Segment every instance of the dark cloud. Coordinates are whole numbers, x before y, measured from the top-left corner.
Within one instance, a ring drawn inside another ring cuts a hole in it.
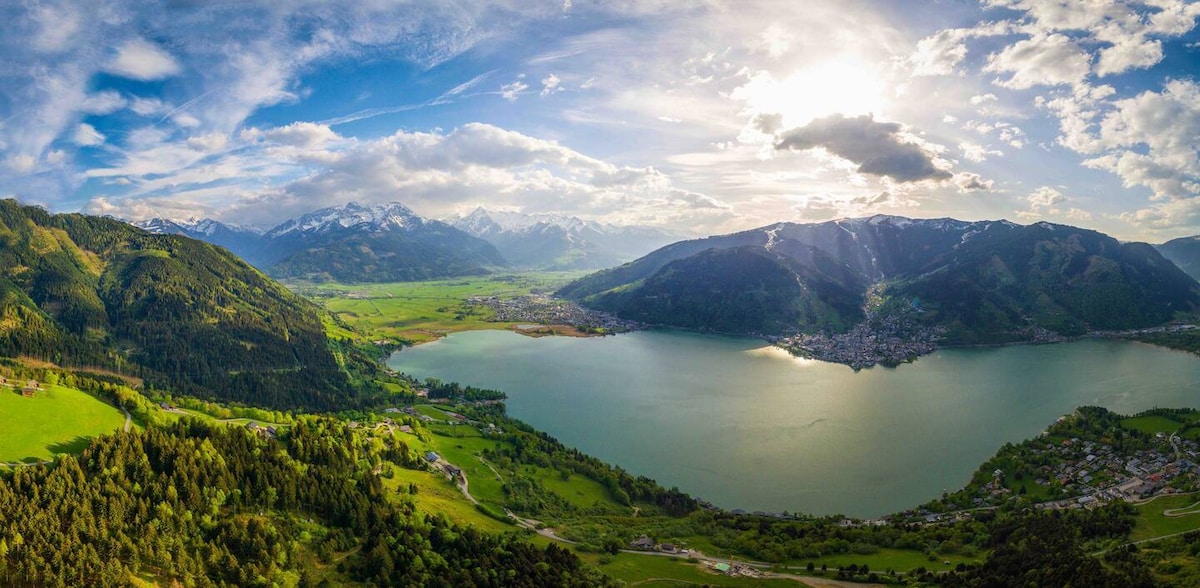
[[[902,130],[902,124],[889,122],[876,122],[870,114],[848,118],[839,113],[827,117],[816,119],[804,126],[784,131],[780,135],[775,145],[776,149],[805,150],[821,147],[838,156],[859,164],[857,172],[887,177],[903,182],[926,180],[945,180],[951,178],[953,174],[934,165],[933,155],[917,144],[902,141],[899,134]]]
[[[783,115],[779,113],[760,113],[753,118],[751,122],[760,131],[767,134],[773,134],[782,128],[782,123]]]

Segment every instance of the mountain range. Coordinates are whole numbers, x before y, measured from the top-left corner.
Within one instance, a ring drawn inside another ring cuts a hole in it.
[[[529,214],[501,211],[490,211],[481,207],[452,221],[455,227],[469,234],[492,243],[506,260],[517,268],[547,270],[599,269],[629,261],[675,240],[674,235],[653,227],[622,226],[582,220],[576,217],[548,214]]]
[[[346,406],[358,391],[341,366],[351,362],[370,365],[351,348],[336,358],[326,337],[319,308],[266,277],[223,248],[176,235],[154,235],[113,219],[71,214],[52,215],[37,207],[20,206],[15,200],[0,200],[0,351],[0,356],[22,356],[62,365],[116,372],[144,379],[150,387],[168,387],[182,394],[282,408],[332,409]]]
[[[501,267],[543,270],[598,269],[626,262],[676,239],[670,234],[655,228],[610,225],[562,215],[531,215],[478,208],[470,214],[446,222],[423,217],[399,203],[369,206],[354,203],[322,209],[289,220],[270,229],[232,225],[209,219],[176,220],[157,218],[132,223],[152,233],[181,235],[223,246],[273,277],[356,282],[408,281],[483,274]]]
[[[1200,235],[1178,238],[1156,246],[1156,248],[1161,254],[1195,279],[1200,280]]]
[[[154,219],[134,224],[150,232],[182,235],[224,246],[273,277],[280,278],[303,278],[321,281],[362,282],[409,281],[482,274],[507,263],[491,244],[471,236],[443,222],[421,217],[400,203],[367,206],[352,202],[343,206],[321,209],[287,221],[267,231],[227,225],[211,220],[184,222]]]
[[[1125,329],[1156,325],[1200,309],[1200,285],[1146,243],[1122,243],[1095,231],[1048,223],[1021,225],[1005,221],[920,220],[879,215],[811,224],[780,223],[736,233],[674,243],[630,263],[587,276],[564,287],[558,294],[633,320],[685,327],[756,333],[843,332],[868,316],[902,316],[945,329],[947,343],[990,343],[1021,340],[1038,328],[1069,335],[1093,329]]]

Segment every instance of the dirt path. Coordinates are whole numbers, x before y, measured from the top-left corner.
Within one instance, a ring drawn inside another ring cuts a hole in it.
[[[45,459],[44,461],[28,462],[0,462],[0,467],[10,467],[14,468],[21,467],[29,467],[41,465],[46,465],[53,462]]]

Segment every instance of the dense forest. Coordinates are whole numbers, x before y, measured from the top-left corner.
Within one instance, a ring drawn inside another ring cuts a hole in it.
[[[119,434],[97,440],[78,457],[64,456],[53,465],[18,469],[0,482],[0,584],[42,586],[123,586],[139,578],[201,586],[313,585],[348,580],[376,585],[493,586],[589,586],[609,583],[601,574],[582,565],[576,556],[558,547],[538,548],[514,535],[490,535],[452,525],[442,518],[420,514],[403,496],[387,496],[379,479],[363,466],[367,456],[345,425],[330,419],[306,416],[277,440],[265,439],[242,428],[205,424],[193,419],[139,433]],[[387,458],[411,466],[418,462],[401,442],[384,449]]]

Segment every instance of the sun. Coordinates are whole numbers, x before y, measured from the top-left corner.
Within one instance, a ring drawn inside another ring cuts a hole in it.
[[[884,114],[887,104],[884,80],[880,72],[861,61],[851,58],[824,61],[796,71],[783,79],[777,79],[769,73],[761,71],[734,92],[733,97],[744,100],[750,113],[781,114],[783,128],[803,126],[814,119],[834,114],[850,116],[874,114],[877,118]]]

